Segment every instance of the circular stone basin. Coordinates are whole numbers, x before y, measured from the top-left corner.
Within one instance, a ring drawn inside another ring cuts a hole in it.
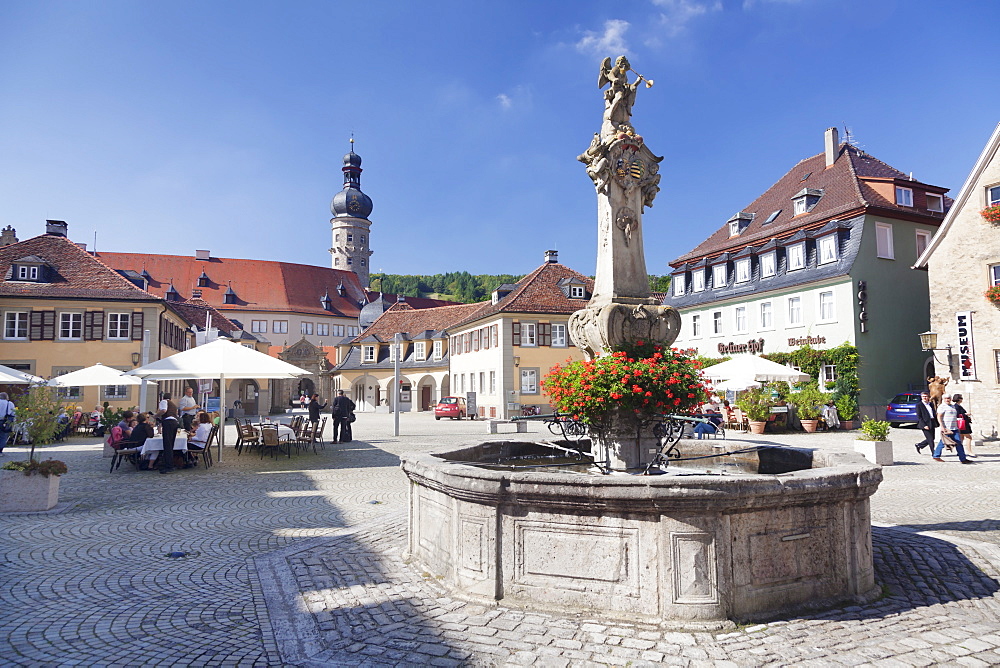
[[[872,561],[869,500],[881,481],[881,469],[854,453],[831,453],[775,446],[719,459],[757,473],[745,473],[726,466],[723,474],[700,474],[693,468],[680,469],[687,475],[570,475],[558,469],[494,470],[477,464],[494,462],[513,463],[546,451],[537,444],[500,441],[437,454],[406,453],[401,465],[411,482],[408,557],[464,596],[543,610],[567,611],[712,628],[728,622],[766,619],[787,612],[869,600],[877,596]],[[713,441],[691,440],[679,444],[685,458],[720,453]]]

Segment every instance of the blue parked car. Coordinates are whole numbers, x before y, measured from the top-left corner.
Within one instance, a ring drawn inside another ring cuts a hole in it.
[[[916,407],[920,400],[920,393],[901,393],[894,397],[887,407],[885,414],[885,420],[891,423],[891,426],[896,427],[901,423],[908,422],[916,423],[917,419]]]

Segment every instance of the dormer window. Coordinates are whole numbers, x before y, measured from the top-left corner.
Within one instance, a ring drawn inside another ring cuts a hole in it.
[[[320,302],[322,308],[327,311],[332,311],[332,301],[328,293],[325,293],[323,297],[321,297]]]
[[[713,284],[713,288],[717,289],[726,286],[727,282],[727,267],[725,263],[712,266],[713,276],[712,280]]]
[[[776,252],[772,250],[760,256],[760,270],[761,278],[773,277],[776,273]]]
[[[165,294],[165,301],[181,301],[182,298],[180,294],[173,285],[172,283]]]
[[[896,204],[900,206],[913,207],[913,193],[912,189],[898,186],[895,189],[895,196]]]
[[[673,277],[673,293],[676,298],[683,295],[685,291],[685,278],[684,274],[678,274]]]
[[[751,277],[750,264],[750,258],[743,258],[735,261],[735,280],[736,284],[749,282]]]
[[[800,242],[787,248],[788,265],[787,270],[791,271],[803,269],[805,266],[805,246],[804,242]]]
[[[701,292],[705,290],[705,272],[704,267],[696,270],[692,271],[692,292]]]
[[[203,271],[197,280],[197,287],[209,287],[210,280],[207,274]]]
[[[227,290],[224,294],[224,300],[223,300],[225,304],[233,304],[237,303],[237,296],[230,285]]]
[[[730,237],[739,235],[752,221],[755,215],[754,214],[741,211],[728,220],[729,228],[729,233]]]
[[[363,357],[363,362],[370,363],[375,361],[375,353],[376,347],[373,345],[362,345]]]
[[[570,298],[577,299],[583,299],[585,296],[585,290],[584,286],[574,285],[570,285]]]
[[[937,194],[927,193],[926,196],[928,210],[934,212],[944,212],[944,201],[942,196]]]
[[[38,266],[20,266],[18,269],[18,276],[19,280],[37,281],[38,275]]]
[[[798,215],[806,213],[812,210],[823,194],[823,191],[818,189],[804,188],[792,197],[793,205],[793,215]]]
[[[818,251],[818,264],[826,264],[831,262],[835,262],[838,258],[837,247],[837,235],[835,233],[819,238],[817,243]]]

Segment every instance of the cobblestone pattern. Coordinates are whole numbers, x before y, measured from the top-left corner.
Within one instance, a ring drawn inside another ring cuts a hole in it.
[[[454,599],[437,582],[402,563],[407,485],[396,456],[403,450],[424,450],[484,439],[481,425],[410,421],[408,438],[388,437],[390,416],[361,416],[356,427],[371,440],[331,447],[317,455],[263,460],[228,450],[215,469],[182,471],[170,476],[121,470],[110,475],[94,440],[76,441],[49,449],[44,455],[66,460],[72,472],[62,478],[60,513],[0,515],[0,665],[227,665],[584,665],[880,665],[1000,665],[1000,605],[997,592],[1000,558],[998,447],[980,449],[979,465],[938,464],[906,448],[907,430],[893,430],[898,465],[884,469],[885,482],[872,500],[873,520],[900,526],[873,530],[877,576],[887,595],[872,604],[708,634],[483,606]],[[849,435],[836,434],[809,439],[810,447],[850,448]],[[164,556],[175,549],[189,552],[182,560]],[[6,459],[15,458],[19,449],[7,449]]]

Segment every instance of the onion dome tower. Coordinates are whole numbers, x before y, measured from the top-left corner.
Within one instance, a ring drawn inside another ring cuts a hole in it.
[[[350,152],[344,156],[342,169],[344,176],[343,189],[334,196],[331,203],[331,217],[332,246],[330,250],[333,268],[352,271],[357,275],[362,286],[367,288],[369,284],[369,259],[373,251],[370,250],[370,222],[368,218],[372,210],[372,200],[360,189],[361,157],[353,151],[354,140],[352,136]]]

